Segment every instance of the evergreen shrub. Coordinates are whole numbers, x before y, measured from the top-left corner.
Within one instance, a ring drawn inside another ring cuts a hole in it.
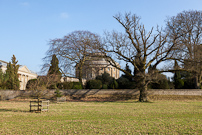
[[[73,85],[73,83],[71,82],[65,82],[61,83],[58,83],[57,86],[58,89],[72,89]]]
[[[108,85],[107,84],[103,84],[102,87],[102,89],[108,89]]]
[[[98,80],[94,79],[96,80],[91,80],[87,81],[86,85],[86,89],[98,89],[102,88],[102,82],[99,80]]]
[[[82,84],[79,82],[72,82],[73,84],[72,89],[82,89]]]

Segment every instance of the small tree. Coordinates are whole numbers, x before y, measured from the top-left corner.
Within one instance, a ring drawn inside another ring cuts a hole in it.
[[[44,91],[48,89],[46,88],[50,88],[50,87],[53,83],[55,80],[56,76],[54,75],[51,75],[47,76],[38,76],[38,78],[36,79],[29,80],[26,87],[28,91],[29,90],[32,90],[33,94],[33,96],[37,98],[42,98],[40,97],[44,96]]]
[[[54,93],[57,94],[54,96],[58,97],[62,97],[62,94],[58,88]]]

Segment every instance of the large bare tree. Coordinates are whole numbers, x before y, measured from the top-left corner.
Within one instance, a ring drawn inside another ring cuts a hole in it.
[[[140,23],[140,17],[134,14],[126,13],[125,15],[119,14],[114,17],[122,27],[124,30],[124,32],[119,32],[115,31],[106,33],[104,44],[100,49],[110,64],[126,74],[131,76],[136,83],[137,87],[140,91],[139,101],[143,102],[147,101],[147,86],[152,80],[157,79],[156,75],[159,70],[156,70],[157,66],[162,62],[167,60],[174,55],[175,43],[179,37],[178,35],[172,39],[174,41],[169,43],[167,39],[167,34],[163,34],[163,32],[157,27],[155,32],[153,28],[147,32],[143,24]],[[132,65],[134,69],[134,73],[132,74],[128,72],[123,68],[119,67],[114,60],[115,57],[118,61],[123,61]],[[153,71],[150,67],[150,72],[147,72],[148,68],[152,65]]]
[[[178,55],[175,55],[175,59],[182,63],[183,67],[181,67],[182,69],[192,73],[194,78],[195,78],[195,88],[200,88],[202,73],[202,11],[196,11],[190,10],[192,11],[184,11],[180,13],[175,16],[168,18],[167,23],[167,33],[169,33],[169,38],[173,43],[173,38],[180,35],[180,38],[178,38],[177,43],[178,53],[175,53]]]
[[[83,67],[88,57],[89,59],[89,55],[94,53],[98,50],[97,46],[100,46],[100,40],[99,36],[95,34],[88,31],[75,31],[67,35],[62,38],[54,39],[50,41],[49,46],[50,44],[49,50],[48,50],[46,59],[55,54],[59,60],[60,64],[60,68],[63,72],[62,73],[66,75],[68,74],[73,75],[72,72],[72,70],[70,72],[70,69],[74,69],[76,65],[78,67],[79,75],[78,77],[81,84],[83,84],[82,81],[82,75]]]

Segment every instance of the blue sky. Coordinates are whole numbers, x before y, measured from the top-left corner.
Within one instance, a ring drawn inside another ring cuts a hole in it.
[[[6,61],[10,61],[13,54],[15,55],[21,65],[26,65],[31,70],[35,72],[39,72],[42,64],[43,64],[42,58],[45,57],[45,54],[48,49],[48,43],[50,39],[60,38],[67,34],[76,30],[87,30],[102,36],[104,31],[121,30],[121,27],[112,16],[118,13],[122,13],[129,12],[134,13],[141,17],[141,21],[145,26],[148,31],[157,25],[164,26],[165,24],[166,17],[176,15],[184,10],[202,10],[202,0],[0,0],[0,59]]]

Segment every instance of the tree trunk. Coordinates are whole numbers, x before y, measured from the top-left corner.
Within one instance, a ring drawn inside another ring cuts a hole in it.
[[[79,78],[78,78],[80,83],[81,83],[83,89],[82,75],[82,67],[78,67],[79,71]]]
[[[200,89],[200,87],[199,76],[197,75],[196,74],[194,79],[195,89]]]
[[[142,102],[147,102],[148,101],[147,98],[147,86],[145,85],[141,87],[140,90],[140,94],[139,101]]]
[[[195,89],[200,89],[201,85],[201,75],[196,75],[194,79],[195,83]]]
[[[147,86],[144,78],[143,81],[141,83],[141,87],[139,88],[140,92],[139,101],[142,102],[147,102],[148,101],[147,98],[147,94],[148,96],[147,91]]]

